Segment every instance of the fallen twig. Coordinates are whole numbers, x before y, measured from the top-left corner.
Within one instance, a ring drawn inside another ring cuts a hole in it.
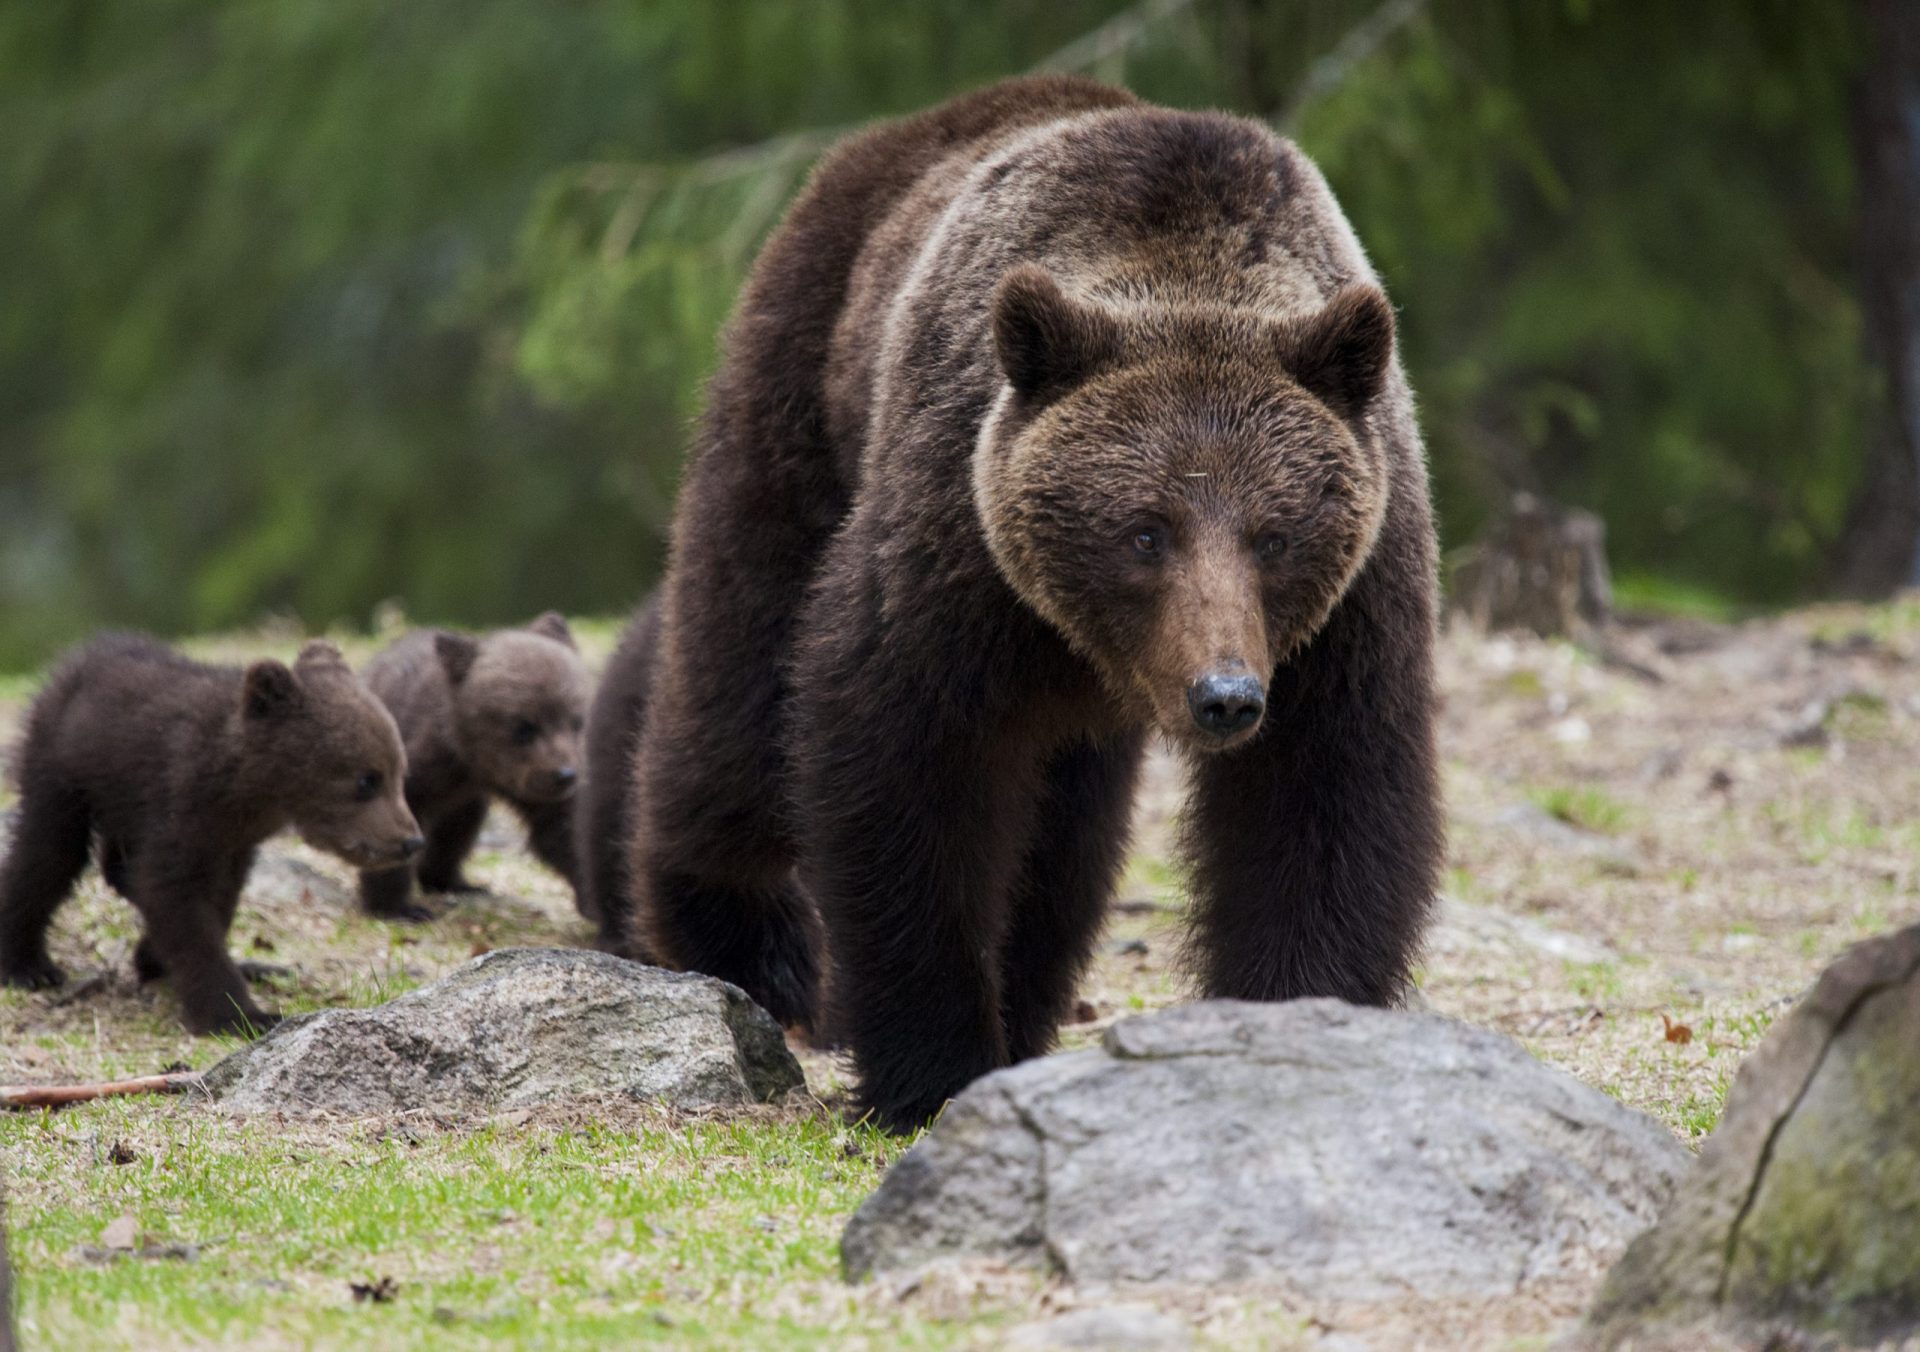
[[[0,1086],[0,1105],[9,1108],[55,1107],[108,1097],[155,1093],[181,1093],[200,1087],[203,1082],[202,1073],[189,1071],[140,1077],[125,1080],[80,1084],[39,1086],[31,1085]]]

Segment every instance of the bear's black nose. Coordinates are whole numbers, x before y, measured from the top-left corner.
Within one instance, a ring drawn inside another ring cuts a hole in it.
[[[1249,729],[1258,723],[1264,713],[1264,690],[1262,681],[1248,673],[1215,672],[1201,677],[1188,688],[1187,697],[1190,712],[1197,726],[1211,736],[1224,739]]]
[[[553,777],[556,786],[563,790],[573,788],[578,778],[577,770],[571,766],[561,768],[555,771]]]
[[[410,859],[422,851],[426,843],[423,837],[418,835],[414,835],[405,838],[400,842],[399,851],[401,859]]]

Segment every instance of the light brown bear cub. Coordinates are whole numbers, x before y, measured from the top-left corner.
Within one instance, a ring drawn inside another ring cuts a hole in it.
[[[439,630],[416,630],[381,651],[364,671],[367,682],[394,714],[407,750],[406,799],[425,829],[427,845],[416,864],[362,872],[362,899],[368,911],[394,920],[425,921],[434,914],[410,898],[415,876],[424,891],[451,893],[479,890],[460,873],[494,797],[504,801],[523,818],[535,856],[577,887],[572,816],[590,679],[563,617],[550,611],[526,627],[476,637]]]
[[[394,720],[329,643],[309,642],[291,667],[268,659],[243,669],[196,664],[143,635],[107,635],[75,651],[56,672],[30,709],[15,765],[21,800],[10,853],[0,874],[0,983],[31,988],[59,985],[65,978],[45,948],[48,925],[94,850],[106,881],[140,911],[145,927],[134,961],[143,980],[170,973],[187,1027],[198,1033],[247,1031],[277,1021],[256,1005],[224,944],[258,843],[290,824],[310,843],[361,867],[410,858],[424,843],[401,795],[406,761]]]

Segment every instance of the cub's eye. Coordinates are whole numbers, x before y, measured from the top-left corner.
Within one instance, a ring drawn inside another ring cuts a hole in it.
[[[584,726],[584,718],[579,715],[573,715],[570,720],[570,727],[572,731],[579,732],[583,730]]]
[[[1135,552],[1141,556],[1150,558],[1159,556],[1164,548],[1164,537],[1160,528],[1153,526],[1144,526],[1137,529],[1130,540]]]
[[[356,781],[354,793],[354,801],[365,802],[370,801],[377,796],[383,785],[383,775],[377,771],[369,770],[361,774]]]
[[[516,722],[512,731],[512,740],[515,745],[522,746],[530,745],[538,738],[540,730],[538,725],[528,720],[523,719]]]
[[[1269,533],[1261,536],[1256,542],[1255,547],[1258,558],[1263,562],[1274,562],[1284,556],[1288,548],[1288,540],[1283,534]]]

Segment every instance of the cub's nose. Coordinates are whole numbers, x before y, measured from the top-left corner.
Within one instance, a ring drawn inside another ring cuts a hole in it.
[[[411,859],[423,850],[426,842],[422,836],[416,834],[406,837],[399,843],[398,850],[401,859]]]
[[[1264,714],[1264,686],[1258,678],[1249,673],[1215,672],[1203,676],[1188,687],[1187,697],[1190,713],[1196,725],[1210,736],[1225,739],[1255,726]]]
[[[568,766],[556,770],[553,775],[553,780],[557,789],[564,791],[572,789],[578,781],[578,773],[574,767]]]

